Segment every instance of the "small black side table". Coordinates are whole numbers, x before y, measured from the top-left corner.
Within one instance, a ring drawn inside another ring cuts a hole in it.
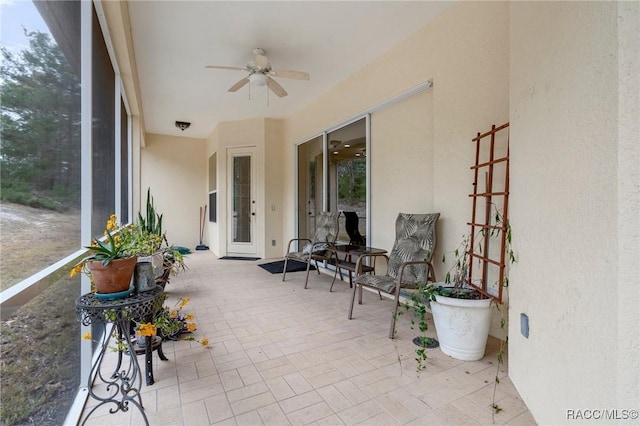
[[[334,249],[336,266],[337,270],[340,274],[340,278],[342,281],[342,269],[348,270],[349,276],[349,280],[350,288],[352,288],[353,273],[357,273],[357,261],[361,256],[383,254],[387,253],[387,251],[383,249],[363,246],[339,244],[335,244]],[[375,272],[375,256],[372,265],[362,265],[362,273],[368,273]],[[340,259],[338,255],[340,253],[345,254],[344,260]],[[335,275],[330,288],[331,293],[336,277]],[[355,259],[351,258],[355,255]]]
[[[92,324],[102,324],[104,330],[99,354],[96,363],[92,366],[88,386],[90,396],[101,402],[89,412],[82,423],[84,425],[93,412],[101,406],[111,403],[116,406],[108,412],[128,411],[130,402],[139,409],[147,425],[149,424],[145,413],[140,394],[140,390],[142,383],[142,376],[137,359],[134,344],[130,335],[132,321],[139,322],[149,321],[161,309],[164,299],[162,287],[156,286],[154,289],[140,293],[136,293],[122,299],[108,300],[98,299],[94,293],[88,293],[79,297],[76,301],[75,306],[77,319],[85,326]],[[108,323],[113,323],[119,342],[118,361],[113,373],[110,377],[105,377],[99,368],[113,334],[106,332]],[[94,376],[106,384],[107,397],[103,397],[95,394],[92,387],[91,382]],[[128,366],[122,367],[123,351],[128,361]],[[152,348],[146,347],[146,354],[150,356]],[[147,346],[151,346],[151,339],[146,339]]]

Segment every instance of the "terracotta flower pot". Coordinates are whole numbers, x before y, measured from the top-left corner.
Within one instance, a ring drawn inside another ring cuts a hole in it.
[[[87,263],[87,268],[90,270],[97,293],[104,294],[116,293],[125,291],[129,289],[137,261],[136,257],[125,259],[117,259],[113,260],[103,267],[100,261],[92,261]]]

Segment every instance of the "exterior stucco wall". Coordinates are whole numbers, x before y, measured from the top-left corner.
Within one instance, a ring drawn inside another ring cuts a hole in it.
[[[199,207],[206,203],[207,185],[207,173],[205,156],[206,150],[205,140],[201,139],[187,138],[147,134],[146,139],[146,147],[140,150],[140,168],[144,171],[141,176],[141,209],[145,208],[147,188],[151,188],[151,193],[157,211],[163,214],[163,226],[166,230],[169,243],[194,249],[199,242]],[[135,210],[133,216],[138,216]]]
[[[372,138],[370,152],[372,174],[370,184],[372,193],[371,208],[372,214],[370,218],[372,232],[369,243],[375,247],[391,248],[395,239],[395,221],[398,213],[434,213],[433,206],[433,91],[419,93],[379,111],[373,113],[371,117],[371,130]],[[406,161],[420,166],[414,167],[398,167],[398,156]]]
[[[281,258],[286,250],[286,241],[282,239],[283,231],[283,225],[282,214],[284,208],[282,200],[283,196],[282,178],[284,165],[282,155],[283,145],[282,124],[282,120],[266,119],[265,124],[264,174],[261,178],[264,183],[264,189],[265,193],[264,200],[263,209],[265,213],[265,221],[264,238],[265,242],[264,253],[264,258]]]
[[[638,281],[638,162],[637,58],[638,10],[618,16],[620,4],[613,2],[511,2],[510,40],[511,174],[511,215],[518,261],[511,271],[510,321],[518,325],[521,312],[529,316],[530,334],[528,340],[519,334],[519,327],[511,327],[509,355],[510,376],[539,424],[573,423],[566,410],[605,409],[638,409],[638,335],[639,316]],[[619,82],[620,65],[618,23],[625,21],[635,29],[635,48],[622,48],[623,55],[635,50],[636,65],[623,74],[633,71],[635,84],[629,87]],[[619,106],[626,99],[635,105],[635,130],[621,129]],[[634,275],[619,272],[630,267]],[[635,176],[635,184],[625,183]]]

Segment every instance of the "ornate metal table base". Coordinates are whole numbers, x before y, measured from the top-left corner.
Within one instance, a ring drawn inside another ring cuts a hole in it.
[[[114,404],[109,413],[127,412],[130,403],[137,407],[141,413],[146,425],[149,424],[145,413],[140,394],[142,383],[142,376],[136,355],[135,344],[130,335],[131,321],[144,322],[150,320],[162,307],[163,299],[163,291],[161,287],[157,287],[152,290],[142,293],[132,295],[128,298],[107,301],[97,299],[93,293],[85,294],[76,300],[76,314],[78,319],[83,325],[102,324],[104,331],[100,344],[101,348],[96,362],[92,367],[88,385],[90,396],[100,402],[87,415],[82,423],[84,425],[89,417],[99,408],[108,404]],[[118,352],[118,361],[112,374],[105,376],[101,370],[101,364],[105,353],[115,334],[114,343]],[[106,395],[101,396],[96,393],[92,385],[94,378],[102,381],[106,386]],[[112,333],[106,333],[108,322],[115,325]],[[147,355],[151,352],[147,347]]]

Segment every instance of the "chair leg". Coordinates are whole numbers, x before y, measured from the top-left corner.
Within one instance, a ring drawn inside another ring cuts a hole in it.
[[[361,306],[362,304],[363,286],[361,285],[357,286],[359,285],[355,284],[357,285],[353,288],[359,287],[359,298],[358,302]]]
[[[334,275],[331,286],[330,287],[330,292],[332,292],[332,289],[336,280],[337,275],[339,267],[338,269],[337,266],[334,272]],[[341,275],[342,277],[342,274]]]
[[[307,264],[306,277],[304,289],[307,289],[309,275],[311,263],[311,259],[308,259]],[[316,264],[317,265],[317,261]],[[317,270],[317,266],[316,267]]]
[[[289,258],[285,257],[285,261],[283,271],[283,275],[282,280],[284,283],[285,279],[287,268],[288,259]]]
[[[358,285],[356,284],[353,289],[350,305],[349,313],[348,315],[348,319],[351,320],[354,306],[355,298]]]
[[[380,291],[378,291],[379,297],[381,301],[383,298]]]

